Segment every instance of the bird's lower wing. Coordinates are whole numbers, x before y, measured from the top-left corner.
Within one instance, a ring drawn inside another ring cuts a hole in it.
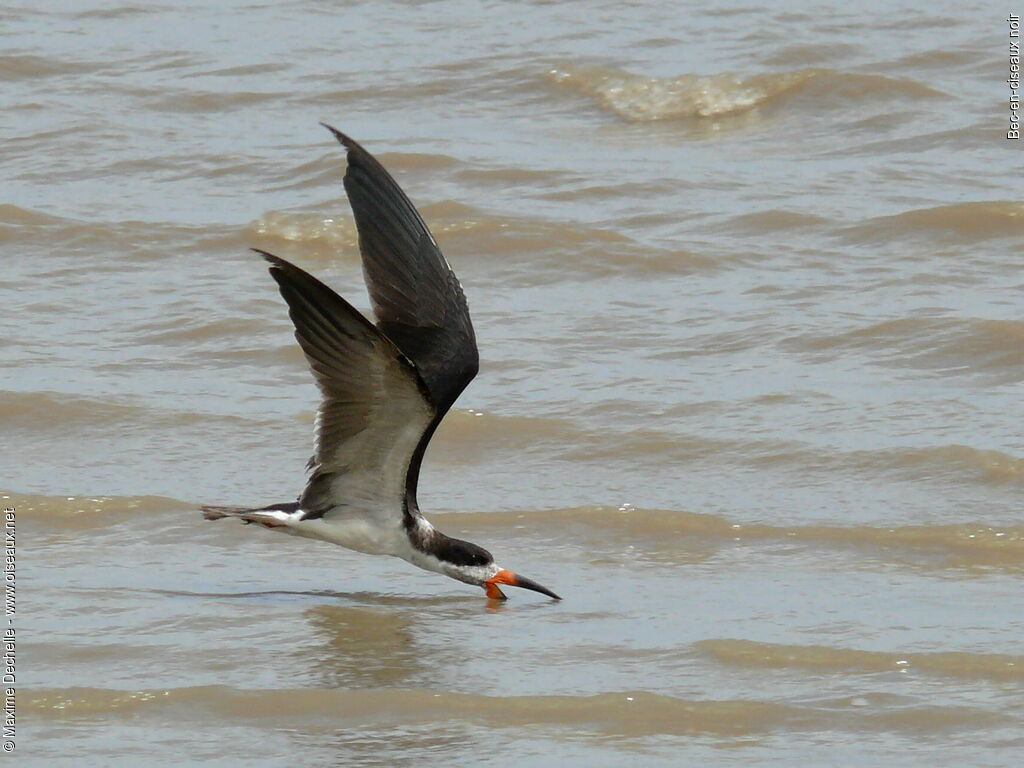
[[[304,352],[323,398],[316,417],[312,474],[298,502],[309,518],[344,514],[347,508],[359,514],[395,515],[404,505],[409,464],[422,436],[435,417],[435,409],[414,366],[387,337],[328,286],[287,261],[260,251],[270,264],[270,271],[289,307],[298,342]],[[405,510],[404,515],[416,515],[416,510]]]

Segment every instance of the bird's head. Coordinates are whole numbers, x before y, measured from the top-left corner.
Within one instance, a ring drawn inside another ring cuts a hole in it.
[[[507,599],[498,585],[514,586],[524,588],[544,594],[555,600],[562,600],[557,594],[537,583],[525,577],[519,575],[509,570],[503,569],[493,563],[494,574],[483,581],[482,585],[485,589],[488,599],[503,600]]]
[[[562,600],[557,594],[530,579],[526,578],[495,564],[489,552],[472,543],[446,537],[443,545],[435,544],[435,551],[440,555],[442,570],[445,574],[462,582],[484,587],[488,598],[498,600],[507,600],[499,585],[513,586],[528,589],[548,596],[556,600]]]

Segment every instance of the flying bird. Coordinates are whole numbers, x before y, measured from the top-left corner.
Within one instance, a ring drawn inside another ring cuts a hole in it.
[[[499,584],[526,588],[560,600],[554,592],[495,563],[491,554],[476,544],[450,537],[436,529],[420,511],[416,496],[420,466],[429,441],[448,410],[478,371],[479,357],[466,299],[461,285],[417,210],[384,167],[353,139],[323,123],[348,152],[344,185],[354,214],[364,274],[377,323],[371,322],[327,285],[285,260],[259,249],[288,307],[298,343],[304,352],[322,397],[315,419],[314,453],[307,467],[310,474],[299,500],[255,508],[215,506],[201,507],[205,519],[235,518],[280,532],[322,540],[364,553],[397,556],[416,566],[485,589],[488,599],[505,600]]]

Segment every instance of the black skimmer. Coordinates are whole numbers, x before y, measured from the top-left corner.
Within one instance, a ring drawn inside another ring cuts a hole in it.
[[[308,465],[309,478],[299,500],[256,508],[202,506],[205,519],[236,518],[281,532],[326,541],[364,553],[397,556],[417,566],[484,589],[488,598],[505,600],[499,585],[519,586],[560,600],[553,591],[497,565],[483,547],[442,534],[419,511],[416,495],[420,465],[431,436],[452,404],[478,371],[478,351],[463,289],[415,207],[380,163],[354,140],[324,123],[347,151],[348,168],[343,179],[358,231],[364,275],[377,323],[373,324],[328,286],[286,260],[256,249],[270,264],[269,270],[289,308],[297,338],[323,397],[315,418],[315,451]]]

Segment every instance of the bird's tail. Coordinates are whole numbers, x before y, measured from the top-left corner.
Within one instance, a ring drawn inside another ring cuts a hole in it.
[[[260,508],[252,508],[236,506],[217,506],[209,505],[200,507],[204,519],[212,521],[230,517],[240,519],[247,523],[256,522],[266,523],[274,520],[279,521],[295,514],[298,510],[298,504],[294,502],[275,504]]]
[[[200,507],[204,519],[209,520],[216,520],[228,517],[240,517],[246,513],[259,511],[252,508],[229,506],[214,506],[210,505]]]

